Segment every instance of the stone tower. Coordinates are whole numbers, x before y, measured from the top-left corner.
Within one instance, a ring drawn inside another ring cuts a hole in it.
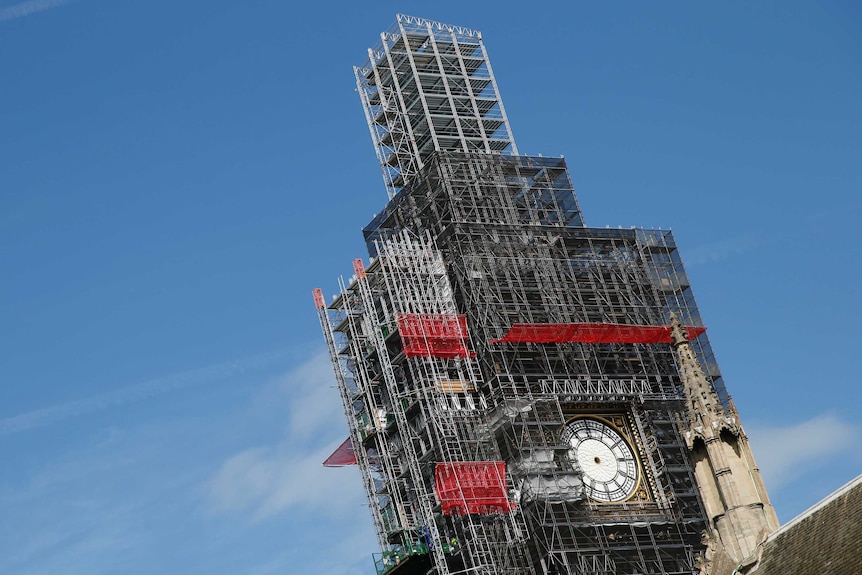
[[[688,410],[682,428],[694,467],[697,483],[710,522],[710,532],[706,535],[708,546],[702,573],[712,575],[729,575],[735,567],[753,560],[758,546],[779,524],[776,513],[770,502],[761,476],[732,400],[728,397],[728,408],[724,408],[698,361],[689,343],[685,329],[674,315],[672,319],[672,339],[680,377],[684,389]]]

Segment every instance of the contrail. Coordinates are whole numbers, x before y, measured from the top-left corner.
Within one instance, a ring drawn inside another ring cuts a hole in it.
[[[163,376],[87,398],[36,410],[0,420],[0,436],[7,435],[53,424],[71,418],[104,410],[109,408],[143,400],[172,391],[193,387],[248,372],[263,369],[274,361],[290,355],[285,351],[272,352],[196,369]]]
[[[26,0],[26,1],[13,5],[9,7],[0,9],[0,22],[12,20],[28,16],[32,14],[48,10],[57,7],[68,4],[75,0]]]

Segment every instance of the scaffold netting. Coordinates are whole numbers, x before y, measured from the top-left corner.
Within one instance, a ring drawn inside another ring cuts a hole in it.
[[[502,338],[490,342],[495,343],[521,343],[525,342],[540,343],[622,343],[639,344],[672,343],[670,325],[659,326],[597,323],[564,323],[562,324],[514,324]],[[706,331],[706,327],[686,326],[685,330],[689,339],[693,339]]]
[[[467,347],[467,340],[468,336],[466,318],[465,314],[398,314],[397,323],[402,342],[402,348],[406,357],[432,357],[444,359],[473,356]]]
[[[488,462],[460,462],[438,463],[435,468],[435,492],[443,513],[450,515],[507,513],[516,507],[508,498],[505,480],[506,467],[504,462],[486,461]]]

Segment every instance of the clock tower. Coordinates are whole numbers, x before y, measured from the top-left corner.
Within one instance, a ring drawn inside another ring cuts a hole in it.
[[[696,575],[708,548],[701,535],[712,530],[734,558],[746,556],[773,519],[758,474],[752,487],[739,487],[753,460],[726,393],[672,232],[666,230],[587,227],[564,158],[519,154],[480,31],[400,14],[355,72],[357,87],[390,200],[363,230],[369,259],[354,261],[354,274],[328,304],[319,289],[314,297],[350,430],[350,445],[360,470],[381,551],[374,560],[379,575]]]

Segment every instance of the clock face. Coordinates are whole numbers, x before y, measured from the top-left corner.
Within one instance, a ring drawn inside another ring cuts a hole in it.
[[[570,446],[569,456],[578,466],[582,472],[585,492],[593,500],[604,502],[619,502],[628,499],[634,492],[638,484],[638,466],[632,448],[618,431],[601,420],[589,417],[582,417],[571,420],[562,431],[562,441]]]

